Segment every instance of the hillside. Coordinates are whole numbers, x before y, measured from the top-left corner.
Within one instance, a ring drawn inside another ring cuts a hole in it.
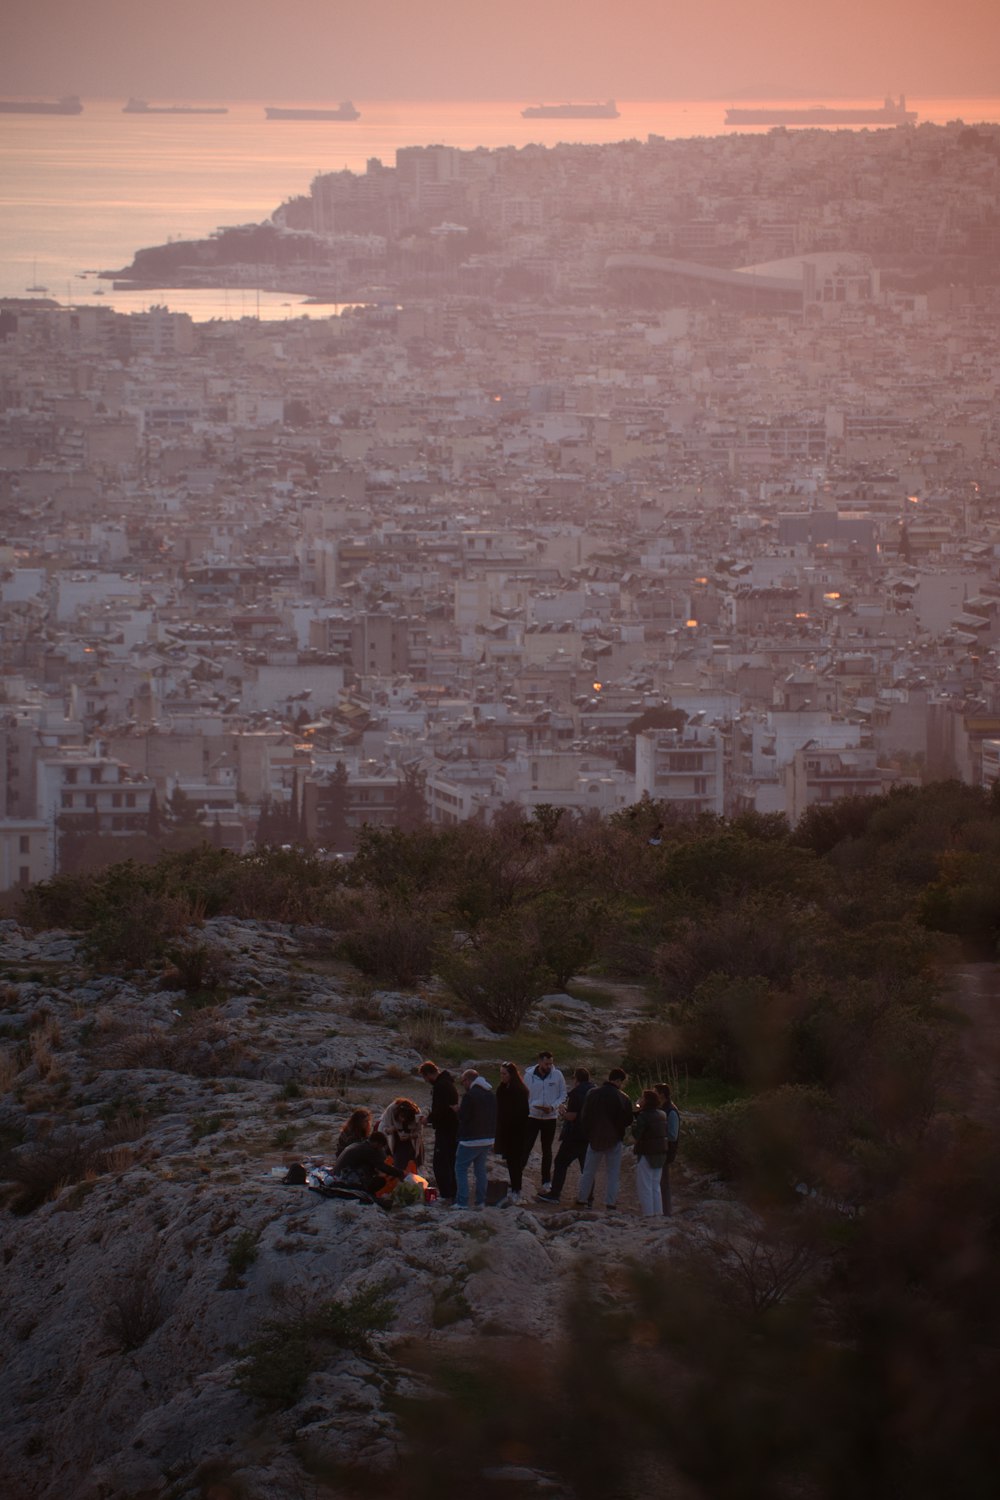
[[[274,924],[214,918],[199,934],[231,955],[230,998],[204,1008],[138,977],[91,976],[78,939],[57,931],[31,935],[7,921],[3,937],[4,986],[3,1030],[29,1041],[8,1051],[0,1125],[5,1142],[36,1147],[19,1192],[55,1195],[28,1212],[5,1213],[3,1226],[5,1363],[2,1470],[5,1496],[61,1500],[203,1494],[206,1473],[230,1474],[240,1496],[302,1496],[304,1450],[325,1462],[382,1470],[399,1459],[401,1438],[387,1398],[415,1386],[405,1358],[409,1341],[445,1346],[556,1323],[572,1265],[580,1254],[610,1277],[624,1255],[657,1256],[676,1239],[698,1238],[724,1203],[681,1190],[681,1213],[668,1225],[540,1208],[454,1216],[435,1206],[382,1211],[329,1200],[274,1178],[272,1169],[303,1154],[326,1160],[349,1104],[382,1105],[401,1090],[423,1099],[426,1087],[414,1076],[424,1002],[415,994],[352,994],[323,971],[324,933]],[[384,1283],[395,1313],[369,1355],[333,1352],[288,1408],[262,1421],[259,1404],[233,1388],[238,1353],[270,1318],[281,1320]],[[539,1007],[538,1024],[563,1026],[576,1061],[623,1039],[630,1013],[609,1014],[566,996]],[[476,1063],[498,1062],[497,1037],[458,1025],[449,1031]]]

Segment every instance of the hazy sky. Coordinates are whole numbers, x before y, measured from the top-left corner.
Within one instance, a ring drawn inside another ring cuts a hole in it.
[[[1000,0],[4,0],[0,32],[0,91],[7,93],[246,98],[497,98],[501,99],[734,97],[739,93],[855,94],[875,97],[901,89],[914,97],[1000,95]]]

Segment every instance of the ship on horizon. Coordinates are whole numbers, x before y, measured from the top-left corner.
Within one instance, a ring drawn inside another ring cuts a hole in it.
[[[265,116],[269,119],[294,120],[319,120],[352,121],[360,118],[360,112],[351,100],[344,100],[336,109],[324,108],[301,108],[265,107]]]
[[[204,115],[208,114],[215,115],[228,113],[228,106],[178,105],[152,105],[143,99],[131,97],[123,107],[123,113],[144,114],[153,114],[186,115],[193,114]]]
[[[726,110],[725,125],[896,125],[914,123],[918,112],[907,109],[905,95],[900,94],[898,103],[887,95],[881,106],[843,107],[822,105],[783,107],[731,107]]]
[[[0,112],[7,113],[58,115],[78,115],[84,110],[79,95],[66,95],[55,101],[14,101],[0,100]]]
[[[607,119],[619,118],[620,113],[613,98],[604,102],[580,103],[541,104],[524,108],[521,112],[523,118],[585,119]]]

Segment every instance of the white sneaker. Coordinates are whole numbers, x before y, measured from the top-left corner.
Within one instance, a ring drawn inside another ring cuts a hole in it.
[[[542,1183],[541,1191],[546,1193],[550,1193],[552,1189],[551,1181],[547,1181]]]
[[[521,1202],[521,1193],[518,1191],[510,1191],[507,1196],[507,1202],[513,1205],[519,1205]]]

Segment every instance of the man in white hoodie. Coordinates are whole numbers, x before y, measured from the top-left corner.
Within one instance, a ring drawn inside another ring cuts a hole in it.
[[[536,1063],[524,1071],[524,1080],[529,1092],[529,1117],[525,1140],[525,1164],[530,1156],[536,1141],[541,1138],[542,1193],[551,1191],[552,1151],[560,1110],[567,1098],[567,1089],[563,1073],[555,1067],[552,1052],[544,1051],[539,1053]]]

